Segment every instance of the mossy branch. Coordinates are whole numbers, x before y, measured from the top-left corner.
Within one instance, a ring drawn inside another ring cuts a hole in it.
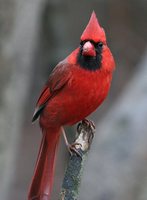
[[[82,123],[78,124],[77,129],[78,136],[73,145],[77,153],[73,153],[70,157],[65,174],[64,178],[60,195],[59,200],[77,200],[79,195],[79,189],[83,172],[84,164],[85,161],[87,157],[88,151],[91,145],[92,140],[94,135],[95,129],[94,123],[88,120],[83,120]]]

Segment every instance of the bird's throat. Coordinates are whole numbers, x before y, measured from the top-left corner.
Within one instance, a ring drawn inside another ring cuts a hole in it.
[[[101,68],[102,55],[100,54],[96,54],[96,55],[95,57],[89,56],[83,56],[81,52],[78,54],[77,60],[78,64],[83,68],[88,70],[93,71],[97,70]]]

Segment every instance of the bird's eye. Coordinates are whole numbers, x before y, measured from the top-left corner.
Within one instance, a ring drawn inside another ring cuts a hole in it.
[[[102,48],[103,47],[103,43],[102,42],[98,42],[97,46],[99,47],[97,48]]]
[[[84,42],[85,41],[81,41],[80,44],[80,46],[83,46]]]

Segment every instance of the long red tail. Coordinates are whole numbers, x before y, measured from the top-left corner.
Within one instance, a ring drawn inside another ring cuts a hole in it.
[[[59,141],[60,132],[59,130],[57,131],[43,131],[43,136],[36,164],[35,169],[30,188],[28,196],[28,200],[50,200],[50,198],[53,182],[54,171],[55,157],[56,153],[57,145]]]

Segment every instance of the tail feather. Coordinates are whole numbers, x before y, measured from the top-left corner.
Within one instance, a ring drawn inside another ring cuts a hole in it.
[[[50,200],[50,198],[53,182],[54,171],[55,159],[56,151],[59,140],[60,131],[58,130],[55,131],[43,131],[43,136],[39,151],[34,173],[29,191],[28,200]]]

